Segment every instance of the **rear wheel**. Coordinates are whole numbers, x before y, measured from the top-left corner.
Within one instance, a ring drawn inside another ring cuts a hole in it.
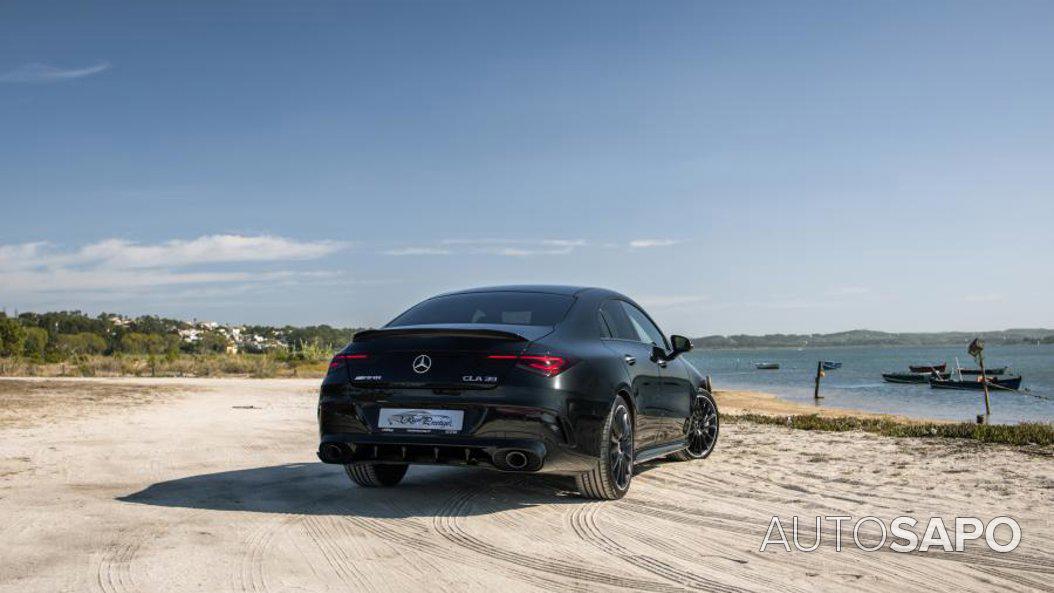
[[[632,417],[625,400],[617,395],[602,430],[599,449],[600,455],[593,470],[575,476],[579,493],[588,498],[612,500],[621,498],[628,491],[633,472],[634,452],[634,437]]]
[[[388,487],[397,485],[403,478],[407,471],[409,465],[401,464],[346,464],[344,468],[349,478],[358,485],[364,487]]]
[[[688,444],[687,448],[668,457],[671,459],[681,461],[706,458],[713,450],[716,445],[719,432],[719,417],[716,403],[709,392],[700,392],[693,407],[691,417],[686,421],[685,434]]]

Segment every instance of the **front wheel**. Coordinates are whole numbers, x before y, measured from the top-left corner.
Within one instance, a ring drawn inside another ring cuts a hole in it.
[[[689,447],[669,456],[670,459],[681,461],[707,458],[716,446],[719,432],[719,417],[716,403],[712,395],[708,392],[701,392],[696,398],[691,417],[686,420],[685,429],[685,435]]]
[[[593,469],[576,476],[576,483],[579,491],[584,497],[597,499],[614,500],[623,497],[629,488],[633,473],[634,455],[634,436],[632,416],[624,399],[617,395],[602,430],[599,450],[600,454]]]
[[[364,487],[389,487],[397,485],[404,478],[409,465],[401,464],[382,464],[361,463],[343,465],[349,478],[358,485]]]

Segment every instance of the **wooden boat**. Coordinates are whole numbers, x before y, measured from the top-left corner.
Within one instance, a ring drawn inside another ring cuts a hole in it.
[[[987,368],[985,370],[985,375],[990,376],[1005,375],[1008,367],[1004,366],[1005,367]],[[977,376],[981,375],[981,369],[960,369],[959,372],[963,375]]]
[[[823,370],[833,370],[841,368],[842,364],[841,362],[823,361],[822,366]]]
[[[756,369],[761,370],[780,370],[780,363],[760,362],[755,364]]]
[[[942,372],[946,371],[947,363],[945,362],[938,365],[910,365],[909,370],[913,373],[919,373]]]
[[[976,380],[944,380],[932,379],[929,381],[931,388],[940,389],[969,390],[983,390],[984,384],[979,376]],[[986,378],[990,391],[1007,390],[1018,390],[1022,380],[1021,376],[1014,377]]]
[[[886,382],[905,384],[923,384],[928,383],[930,379],[939,376],[942,380],[946,380],[950,378],[951,373],[942,373],[938,374],[930,373],[883,373],[882,376]]]

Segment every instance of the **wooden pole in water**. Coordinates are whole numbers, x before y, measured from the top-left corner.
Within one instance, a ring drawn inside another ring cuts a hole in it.
[[[985,409],[985,414],[986,424],[990,413],[990,404],[988,380],[985,369],[983,357],[983,351],[978,356],[978,361],[983,385]]]
[[[817,400],[823,398],[820,394],[820,382],[822,375],[823,377],[822,361],[818,361],[816,375],[815,379],[814,398]]]

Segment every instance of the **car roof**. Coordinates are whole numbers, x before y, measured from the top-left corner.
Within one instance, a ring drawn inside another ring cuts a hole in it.
[[[504,285],[472,288],[444,293],[441,296],[460,294],[491,292],[532,292],[576,296],[587,291],[598,291],[614,295],[618,295],[610,290],[598,288],[581,286],[561,285]]]

